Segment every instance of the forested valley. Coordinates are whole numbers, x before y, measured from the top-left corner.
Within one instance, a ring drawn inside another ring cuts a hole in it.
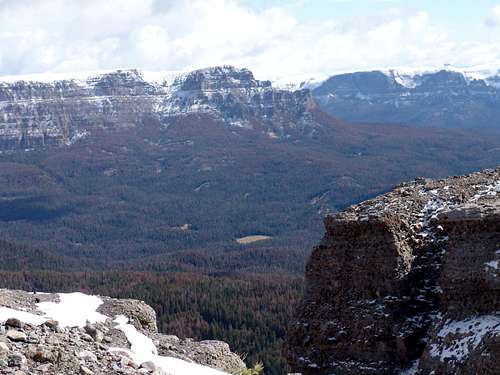
[[[304,266],[309,252],[320,241],[324,231],[322,221],[325,215],[390,189],[397,183],[419,176],[437,177],[466,172],[498,164],[499,138],[487,134],[473,137],[467,132],[366,125],[347,125],[318,112],[317,121],[324,125],[324,137],[277,140],[257,132],[231,128],[225,123],[204,117],[187,117],[166,127],[150,124],[114,131],[102,132],[69,147],[42,148],[38,150],[3,152],[0,157],[0,287],[53,292],[77,291],[144,300],[156,310],[160,331],[185,337],[224,340],[250,364],[263,361],[266,375],[282,375],[286,368],[281,346],[303,287]],[[264,236],[265,240],[243,244],[237,240],[254,235]]]
[[[266,374],[282,374],[286,364],[281,353],[287,325],[291,322],[295,303],[302,295],[303,279],[284,270],[268,274],[244,272],[202,272],[100,271],[86,270],[76,271],[75,264],[44,251],[31,249],[26,246],[0,241],[0,254],[2,261],[0,268],[0,287],[32,291],[63,292],[79,291],[122,298],[131,298],[143,300],[153,307],[157,313],[159,331],[166,333],[203,340],[212,339],[226,341],[232,349],[244,358],[248,365],[263,362]],[[262,258],[263,253],[254,255]]]

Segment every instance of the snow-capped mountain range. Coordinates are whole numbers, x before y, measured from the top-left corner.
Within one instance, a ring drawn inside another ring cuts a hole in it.
[[[221,66],[186,72],[151,72],[132,69],[107,72],[92,72],[69,74],[52,74],[0,77],[0,149],[29,148],[54,144],[71,144],[84,138],[97,130],[135,125],[151,118],[168,127],[168,118],[193,114],[210,114],[222,120],[232,128],[253,129],[270,137],[284,139],[303,136],[314,137],[320,127],[312,118],[311,111],[318,107],[336,117],[350,122],[402,124],[465,128],[498,128],[500,115],[500,70],[488,66],[460,69],[449,66],[439,70],[425,69],[389,69],[338,74],[324,80],[320,77],[293,77],[289,79],[259,80],[247,69],[241,69],[230,66]]]
[[[495,68],[491,66],[479,66],[468,68],[458,68],[450,65],[447,65],[440,69],[426,68],[407,68],[385,69],[380,70],[395,80],[401,85],[408,88],[414,88],[422,84],[422,78],[429,75],[435,74],[442,71],[446,71],[456,73],[462,76],[469,84],[475,80],[482,80],[488,85],[498,87],[498,78],[500,75],[500,67]]]
[[[390,69],[347,73],[335,75],[312,88],[313,96],[321,108],[334,115],[350,122],[377,123],[386,123],[453,128],[498,129],[500,124],[498,120],[500,113],[500,69],[487,66],[481,66],[468,69],[461,69],[447,66],[442,69]]]
[[[485,83],[497,87],[500,75],[500,62],[496,64],[487,64],[468,67],[456,67],[447,63],[441,67],[409,67],[377,68],[366,70],[344,70],[329,74],[303,74],[288,76],[259,77],[260,79],[271,82],[273,87],[292,91],[299,89],[314,89],[322,84],[331,77],[362,72],[381,72],[394,79],[400,84],[408,88],[414,88],[419,85],[423,76],[430,75],[443,71],[453,72],[462,75],[466,81],[483,80]],[[60,81],[73,81],[83,85],[90,80],[120,71],[125,72],[138,72],[143,80],[153,85],[171,85],[177,80],[187,76],[192,70],[170,70],[158,71],[142,70],[131,68],[115,69],[58,73],[41,73],[0,76],[0,84],[10,84],[22,81],[26,82],[53,83]],[[195,70],[193,71],[206,71],[217,68],[225,69],[232,68],[231,66],[221,66]]]
[[[137,125],[149,119],[153,119],[168,127],[168,118],[193,114],[209,114],[222,120],[232,127],[258,130],[273,138],[286,138],[297,132],[310,135],[314,132],[315,125],[307,109],[314,105],[309,90],[290,91],[273,88],[271,82],[256,80],[249,70],[223,66],[198,70],[186,73],[144,73],[137,70],[121,70],[109,73],[98,73],[86,78],[82,75],[53,81],[54,76],[24,77],[20,81],[8,76],[0,86],[0,148],[29,148],[54,144],[71,143],[99,129],[109,129]]]

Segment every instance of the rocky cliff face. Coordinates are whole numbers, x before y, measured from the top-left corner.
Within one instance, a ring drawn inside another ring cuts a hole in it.
[[[314,105],[309,90],[290,91],[273,89],[270,81],[261,81],[255,80],[252,73],[246,69],[237,70],[231,67],[215,67],[192,72],[175,80],[171,88],[172,93],[163,103],[160,112],[171,115],[182,113],[196,113],[217,110],[227,122],[237,127],[250,128],[257,127],[272,137],[288,137],[295,133],[312,133],[316,126],[309,111]]]
[[[463,374],[496,374],[500,372],[500,270],[500,168],[464,176],[437,180],[420,179],[400,185],[391,192],[350,208],[325,220],[326,233],[320,245],[314,249],[306,269],[306,290],[304,299],[297,312],[297,320],[290,328],[287,355],[293,369],[304,374]]]
[[[204,375],[238,374],[246,368],[240,357],[230,351],[229,347],[226,343],[217,341],[204,341],[198,342],[158,333],[156,326],[156,315],[152,308],[140,301],[90,296],[79,293],[65,294],[38,294],[2,289],[0,293],[0,374],[32,374],[185,374],[194,373]]]
[[[454,128],[498,128],[498,117],[500,113],[500,96],[497,75],[490,77],[478,77],[476,73],[471,75],[466,72],[443,70],[434,72],[408,73],[393,70],[384,72],[380,71],[350,73],[333,76],[313,90],[313,96],[323,109],[347,121],[369,123],[390,123],[416,125],[423,125]]]
[[[257,130],[271,138],[298,139],[305,137],[321,137],[321,126],[313,117],[317,107],[336,117],[352,122],[422,125],[445,127],[497,129],[500,110],[499,75],[482,79],[460,72],[447,70],[423,73],[407,73],[396,71],[357,72],[332,76],[312,90],[306,89],[292,91],[274,88],[270,81],[258,81],[249,70],[224,65],[176,75],[162,81],[150,80],[138,70],[124,70],[91,76],[85,79],[70,79],[48,82],[26,81],[0,82],[0,150],[25,149],[37,149],[43,147],[67,145],[100,136],[104,130],[110,132],[137,127],[145,127],[158,123],[165,127],[171,125],[173,117],[207,114],[224,121],[231,131]]]
[[[313,133],[316,126],[308,110],[314,106],[308,90],[292,92],[274,89],[269,81],[257,81],[249,70],[226,66],[199,70],[178,76],[173,82],[147,82],[139,71],[133,70],[103,74],[83,80],[66,80],[46,83],[40,82],[28,82],[0,83],[0,150],[35,148],[58,145],[68,145],[97,134],[104,130],[113,130],[144,125],[156,121],[168,127],[170,117],[196,113],[208,113],[225,121],[230,127],[256,129],[272,137],[283,138]]]

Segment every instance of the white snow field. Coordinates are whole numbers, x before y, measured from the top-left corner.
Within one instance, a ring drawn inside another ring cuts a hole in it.
[[[60,303],[50,302],[42,302],[37,304],[38,308],[44,313],[45,317],[58,321],[60,326],[69,327],[83,327],[86,325],[87,321],[91,323],[101,322],[105,322],[108,317],[97,312],[97,308],[104,302],[100,298],[80,293],[59,293]]]

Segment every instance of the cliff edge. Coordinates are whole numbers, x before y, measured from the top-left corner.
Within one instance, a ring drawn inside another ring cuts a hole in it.
[[[306,295],[297,310],[297,318],[290,328],[286,352],[292,369],[303,374],[420,374],[500,374],[500,168],[463,176],[457,176],[439,180],[417,179],[413,182],[402,184],[389,193],[351,207],[343,212],[325,219],[326,233],[320,245],[314,249],[306,267]]]
[[[156,315],[153,309],[143,302],[135,300],[115,299],[107,297],[90,296],[81,293],[49,294],[0,289],[0,373],[20,375],[33,374],[132,374],[179,375],[190,374],[211,375],[238,374],[247,368],[239,356],[231,352],[227,343],[216,341],[204,341],[198,342],[158,333],[156,323]]]

